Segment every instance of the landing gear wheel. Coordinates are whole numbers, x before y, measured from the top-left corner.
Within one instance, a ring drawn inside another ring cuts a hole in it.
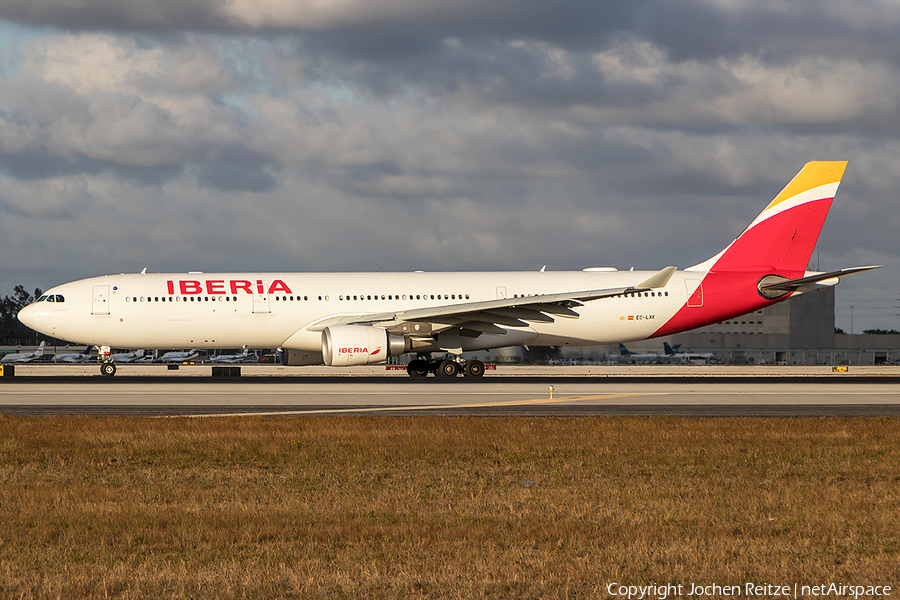
[[[406,369],[409,376],[412,377],[425,377],[428,373],[428,365],[427,361],[420,359],[416,359],[409,362]]]
[[[456,377],[459,372],[459,364],[452,360],[443,360],[438,366],[437,370],[435,371],[435,375],[439,377],[447,377],[449,378]]]
[[[485,367],[483,362],[476,360],[469,360],[466,364],[464,369],[464,373],[466,377],[471,377],[475,378],[484,376],[485,371]]]
[[[116,371],[116,365],[112,362],[103,362],[100,366],[100,371],[103,376],[107,377],[111,377],[115,375]]]

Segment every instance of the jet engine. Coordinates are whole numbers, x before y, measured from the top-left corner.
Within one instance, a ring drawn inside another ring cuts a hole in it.
[[[348,325],[328,327],[323,330],[322,341],[322,353],[325,364],[329,366],[347,366],[377,364],[385,362],[389,356],[397,356],[410,350],[410,341],[402,335],[393,334],[382,328],[365,326]]]

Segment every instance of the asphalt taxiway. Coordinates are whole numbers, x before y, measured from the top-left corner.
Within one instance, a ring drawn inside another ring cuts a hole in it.
[[[900,369],[889,367],[855,367],[847,373],[833,373],[830,367],[730,368],[688,367],[502,367],[481,379],[410,379],[403,372],[387,371],[383,366],[347,370],[295,369],[271,366],[243,366],[241,378],[213,378],[209,366],[185,366],[174,372],[157,365],[122,365],[116,378],[99,377],[96,365],[23,365],[16,368],[16,377],[0,379],[0,415],[13,416],[135,415],[142,416],[285,415],[342,415],[615,416],[625,415],[797,417],[847,416],[900,416]]]

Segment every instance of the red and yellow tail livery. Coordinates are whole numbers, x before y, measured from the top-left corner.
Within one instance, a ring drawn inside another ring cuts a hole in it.
[[[783,283],[808,277],[807,266],[847,165],[847,161],[814,161],[807,164],[728,247],[708,261],[687,269],[686,273],[697,273],[700,278],[690,300],[655,333],[655,337],[695,328],[756,310],[782,299],[790,293]],[[803,282],[812,284],[850,273],[839,271],[819,280]],[[777,282],[783,289],[766,291],[759,286]]]

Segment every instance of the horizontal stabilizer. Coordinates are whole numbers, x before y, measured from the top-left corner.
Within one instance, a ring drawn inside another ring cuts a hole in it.
[[[826,285],[836,285],[840,277],[856,273],[880,268],[882,265],[847,268],[835,271],[820,273],[796,279],[787,279],[776,276],[769,276],[762,279],[758,286],[761,293],[767,297],[777,297],[785,293],[795,291],[802,287],[815,284]]]

